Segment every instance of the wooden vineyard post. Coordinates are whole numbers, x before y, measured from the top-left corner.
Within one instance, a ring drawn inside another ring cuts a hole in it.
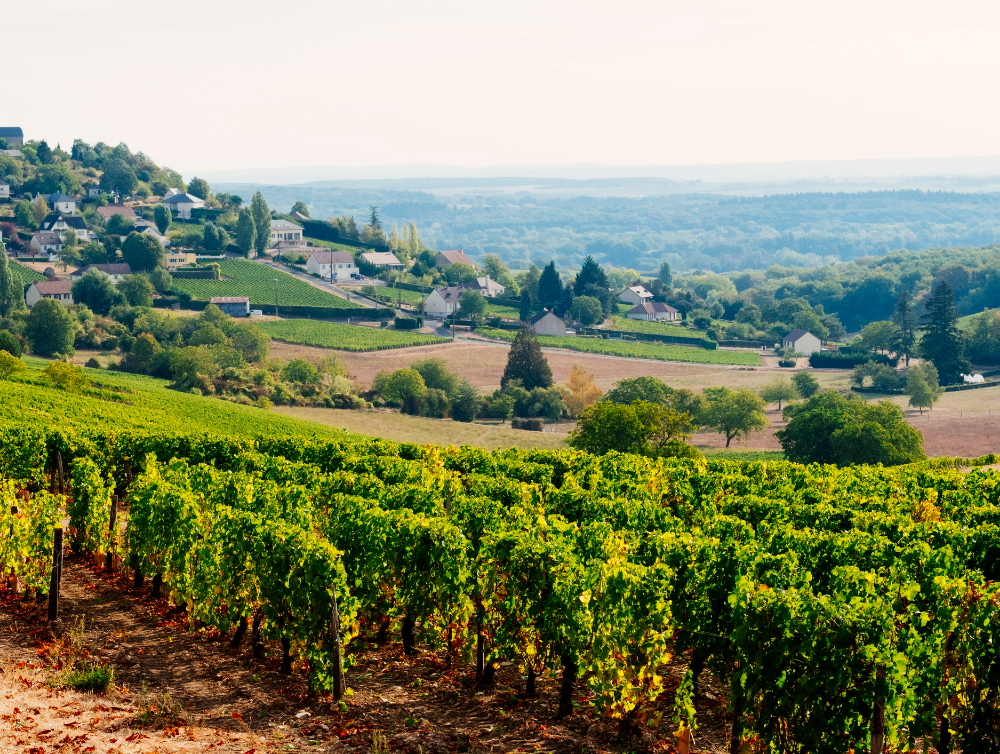
[[[63,463],[60,451],[56,451],[56,460],[58,476],[58,484],[59,494],[61,495],[65,494],[64,487],[64,478]]]
[[[54,530],[53,559],[48,600],[48,613],[47,617],[49,624],[58,621],[59,593],[63,560],[63,529],[59,527]]]
[[[7,578],[7,590],[12,594],[19,594],[19,578],[13,567]],[[12,542],[14,541],[14,519],[18,516],[19,510],[16,505],[12,505],[10,511],[12,519],[9,535]]]
[[[689,754],[691,745],[691,730],[685,726],[680,734],[678,744],[678,754]]]
[[[115,550],[115,542],[118,534],[117,525],[118,499],[118,495],[113,495],[110,514],[109,533],[109,542],[108,551],[106,555],[105,570],[111,572],[113,567]]]
[[[340,624],[335,585],[331,585],[331,610],[330,623],[331,641],[333,653],[334,699],[339,702],[342,698],[344,686],[341,650]]]

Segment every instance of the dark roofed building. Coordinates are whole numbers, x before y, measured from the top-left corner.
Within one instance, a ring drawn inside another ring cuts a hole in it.
[[[567,330],[565,321],[549,310],[543,310],[530,319],[530,328],[537,334],[544,335],[552,335],[565,336]]]
[[[8,149],[20,149],[24,143],[24,136],[21,127],[0,127],[0,136],[6,140]]]

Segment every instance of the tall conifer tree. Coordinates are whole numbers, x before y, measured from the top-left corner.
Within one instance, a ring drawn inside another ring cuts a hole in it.
[[[256,234],[256,226],[250,210],[244,207],[239,212],[236,229],[236,243],[246,257],[249,257],[250,250],[255,248]]]
[[[952,289],[947,282],[941,280],[928,302],[925,315],[923,316],[920,329],[925,333],[920,342],[920,354],[923,358],[932,362],[938,371],[942,384],[951,384],[957,382],[960,375],[971,371],[971,365],[964,355],[964,338],[957,325],[958,317]]]
[[[539,304],[544,308],[553,309],[560,300],[562,296],[562,284],[556,270],[554,260],[544,267],[538,282],[538,296]]]
[[[530,391],[536,387],[549,388],[554,383],[551,370],[542,352],[537,335],[529,326],[523,324],[513,343],[509,352],[507,365],[501,380],[501,387],[505,387],[511,380],[520,380],[523,388]]]
[[[7,316],[10,312],[24,308],[23,285],[22,279],[16,270],[10,265],[5,246],[2,240],[0,240],[0,316]]]
[[[900,293],[897,301],[896,308],[892,316],[892,322],[897,326],[897,331],[894,336],[892,346],[894,353],[905,357],[907,366],[909,365],[909,358],[916,352],[916,326],[914,314],[914,308],[912,296],[909,291],[904,289]]]

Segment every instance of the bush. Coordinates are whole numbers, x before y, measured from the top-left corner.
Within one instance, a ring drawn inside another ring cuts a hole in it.
[[[817,368],[852,369],[869,361],[886,364],[895,368],[898,364],[898,357],[889,358],[883,354],[845,352],[843,348],[839,353],[814,353],[809,358],[810,367]]]
[[[530,431],[543,431],[544,423],[542,419],[536,418],[532,418],[528,419],[512,419],[511,424],[511,429],[520,429]]]
[[[420,329],[423,325],[423,317],[419,316],[415,318],[396,316],[394,320],[394,324],[397,329],[409,330],[410,329]]]
[[[788,368],[795,367],[797,362],[793,359],[787,360],[789,359],[781,359],[778,363],[779,367]]]
[[[88,359],[85,365],[88,368],[93,368],[97,369],[101,368],[100,362],[96,358],[92,357]]]

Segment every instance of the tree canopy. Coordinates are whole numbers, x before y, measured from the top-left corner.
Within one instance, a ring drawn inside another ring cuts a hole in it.
[[[121,252],[124,260],[130,267],[133,272],[142,272],[151,271],[162,264],[164,251],[162,245],[153,237],[147,234],[131,232],[122,245]]]
[[[957,322],[958,318],[952,287],[945,281],[941,281],[926,304],[926,311],[921,323],[922,337],[920,341],[920,353],[923,358],[934,363],[943,384],[952,384],[958,382],[960,375],[971,371],[971,366],[964,354],[965,344],[964,336],[959,330]]]
[[[501,381],[501,387],[505,387],[509,383],[516,380],[520,381],[520,386],[529,391],[536,387],[549,388],[553,383],[551,370],[542,352],[537,335],[529,326],[522,325],[510,349],[506,366]]]
[[[52,299],[42,298],[33,305],[25,323],[25,335],[31,345],[32,353],[44,356],[75,353],[73,347],[75,331],[74,319],[64,305]]]
[[[569,445],[575,449],[601,454],[613,451],[657,457],[687,457],[700,455],[696,450],[682,441],[693,432],[690,416],[660,405],[642,401],[626,405],[602,401],[585,409],[577,423],[576,429],[570,433]]]

